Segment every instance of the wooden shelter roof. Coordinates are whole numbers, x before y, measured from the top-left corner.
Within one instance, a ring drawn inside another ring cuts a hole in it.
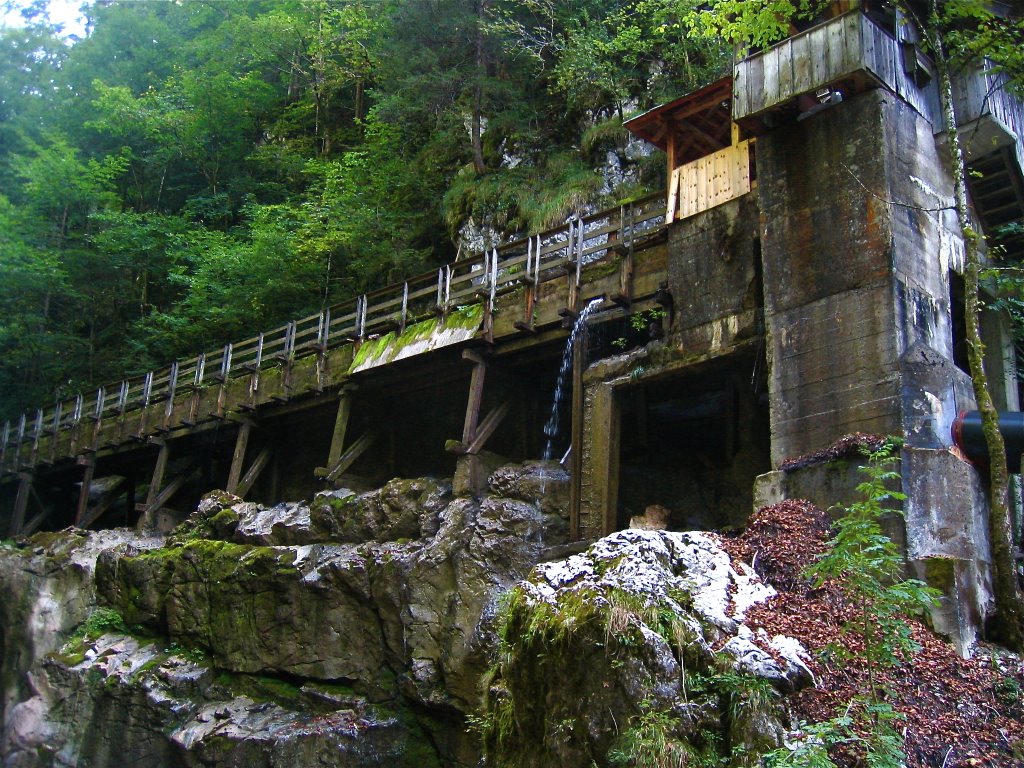
[[[697,91],[652,109],[625,122],[624,126],[635,135],[650,142],[664,151],[668,151],[670,142],[674,141],[676,166],[710,154],[731,145],[731,126],[732,76],[727,76]]]

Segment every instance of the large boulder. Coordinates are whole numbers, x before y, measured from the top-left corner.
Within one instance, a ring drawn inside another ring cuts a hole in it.
[[[101,553],[131,540],[135,542],[136,552],[162,544],[158,538],[141,538],[129,531],[117,530],[88,533],[74,528],[59,532],[38,534],[16,545],[0,545],[0,689],[0,723],[5,722],[11,707],[30,693],[28,672],[35,660],[59,648],[74,628],[84,621],[97,603],[93,575],[97,559]]]
[[[499,640],[489,676],[481,725],[490,765],[519,766],[634,764],[631,756],[660,744],[673,765],[691,760],[729,758],[738,766],[780,743],[783,716],[778,689],[794,690],[811,680],[799,644],[787,638],[767,638],[743,625],[745,610],[776,593],[743,564],[734,564],[711,534],[626,530],[597,541],[585,552],[562,561],[541,564],[509,593],[495,619]]]

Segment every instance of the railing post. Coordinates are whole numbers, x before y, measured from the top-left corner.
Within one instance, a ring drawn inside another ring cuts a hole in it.
[[[59,399],[55,402],[51,430],[52,433],[50,455],[50,462],[53,463],[56,459],[57,450],[63,413],[63,402]]]
[[[147,408],[151,401],[152,387],[154,375],[154,371],[150,371],[145,376],[141,404],[143,408]]]
[[[2,440],[0,440],[0,468],[6,467],[6,457],[7,447],[10,431],[10,423],[8,419],[4,424],[2,432]]]
[[[446,264],[444,268],[445,272],[445,279],[443,303],[443,311],[445,315],[449,312],[451,297],[451,289],[452,269],[450,264]]]
[[[262,331],[258,336],[256,353],[253,365],[255,371],[257,372],[261,369],[264,344],[264,334]]]
[[[290,321],[285,327],[283,354],[284,359],[287,363],[293,358],[294,354],[295,342],[297,327],[296,321]]]
[[[317,340],[316,342],[317,346],[324,346],[325,330],[325,312],[329,312],[326,310],[322,310],[319,314],[318,321]]]
[[[404,332],[407,323],[408,311],[409,287],[408,281],[403,282],[403,293],[400,324],[400,333]]]
[[[585,224],[582,218],[579,220],[576,265],[576,285],[578,289],[581,284],[581,273],[584,255],[584,247],[585,239],[584,234]]]
[[[173,413],[179,367],[178,361],[174,361],[170,367],[167,391],[167,401],[164,414],[163,427],[165,431],[170,429],[170,423]]]
[[[93,418],[94,422],[92,445],[87,448],[96,451],[99,446],[99,439],[102,428],[102,419],[105,406],[105,398],[106,396],[104,387],[99,387],[97,392]]]
[[[535,257],[535,272],[534,277],[535,287],[539,283],[540,269],[542,255],[541,251],[542,247],[541,235],[538,233],[536,242],[537,242]]]
[[[31,455],[31,464],[35,465],[38,454],[39,443],[42,431],[43,419],[43,409],[37,408],[33,431],[33,441]]]
[[[316,382],[315,388],[317,393],[322,393],[325,384],[327,353],[329,344],[330,322],[330,309],[328,308],[320,312],[320,318],[317,339]]]
[[[367,310],[367,298],[366,294],[362,294],[359,298],[357,305],[357,315],[356,334],[357,340],[361,342],[365,337]]]
[[[26,416],[23,412],[19,419],[16,442],[16,452],[15,456],[16,464],[20,468],[22,453],[22,444],[25,438],[26,424]]]
[[[197,388],[201,387],[205,376],[206,354],[202,353],[197,360],[193,386]]]

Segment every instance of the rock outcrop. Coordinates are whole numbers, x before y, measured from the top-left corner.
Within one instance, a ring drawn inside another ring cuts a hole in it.
[[[507,595],[496,621],[500,641],[489,676],[481,728],[490,765],[523,768],[556,765],[632,765],[642,752],[663,752],[671,765],[685,765],[698,758],[719,764],[756,765],[762,752],[781,744],[783,716],[779,691],[796,689],[811,682],[801,646],[790,638],[757,634],[743,624],[744,611],[776,593],[743,564],[734,564],[710,534],[625,530],[599,540],[586,551],[561,562],[541,564]]]
[[[568,477],[557,465],[536,463],[505,466],[490,474],[487,494],[454,496],[449,483],[430,479],[396,480],[369,494],[340,490],[319,494],[312,502],[263,507],[219,491],[207,496],[193,515],[164,540],[141,539],[127,531],[51,533],[0,552],[0,587],[13,598],[4,602],[5,731],[0,752],[5,768],[52,766],[384,766],[478,766],[483,743],[492,765],[608,765],[655,734],[680,754],[712,753],[739,744],[755,750],[777,743],[780,731],[775,689],[794,689],[808,680],[799,647],[788,639],[763,637],[743,626],[743,610],[773,593],[750,570],[733,564],[711,534],[624,531],[592,544],[584,554],[548,561],[565,550]]]
[[[193,515],[164,542],[139,541],[129,532],[51,534],[52,545],[5,550],[0,561],[0,586],[15,590],[25,615],[41,611],[48,597],[71,608],[47,626],[45,644],[4,637],[21,662],[5,661],[12,683],[3,752],[6,765],[126,765],[176,765],[470,765],[478,759],[474,739],[465,732],[465,717],[476,709],[489,644],[480,617],[492,614],[495,599],[541,559],[545,548],[565,543],[566,473],[553,466],[545,472],[543,489],[532,484],[537,465],[503,467],[494,484],[509,494],[454,498],[449,483],[429,479],[395,480],[368,494],[334,491],[319,494],[310,504],[282,504],[268,509],[219,491],[208,495]],[[131,634],[99,635],[61,647],[73,627],[81,624],[97,601],[114,610]],[[48,590],[19,579],[21,571],[60,574],[65,551],[90,550],[89,568]],[[23,616],[5,616],[5,632],[27,621]],[[252,680],[263,681],[261,692],[253,696]],[[335,702],[327,689],[347,692]],[[295,688],[303,695],[281,697]]]

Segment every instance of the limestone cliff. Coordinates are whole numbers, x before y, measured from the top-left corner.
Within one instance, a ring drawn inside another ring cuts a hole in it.
[[[621,532],[565,560],[567,475],[554,464],[507,465],[492,473],[486,494],[455,496],[447,482],[430,479],[394,480],[372,493],[326,492],[307,502],[263,508],[218,491],[207,496],[194,514],[165,540],[145,539],[126,531],[52,533],[0,550],[0,587],[3,591],[4,766],[471,766],[484,760],[493,765],[612,764],[645,712],[670,724],[669,737],[698,749],[719,738],[757,748],[778,744],[781,724],[773,686],[792,689],[807,678],[797,650],[743,629],[743,607],[773,593],[749,571],[736,570],[711,536],[657,532]],[[728,675],[761,676],[763,700],[725,719]]]

